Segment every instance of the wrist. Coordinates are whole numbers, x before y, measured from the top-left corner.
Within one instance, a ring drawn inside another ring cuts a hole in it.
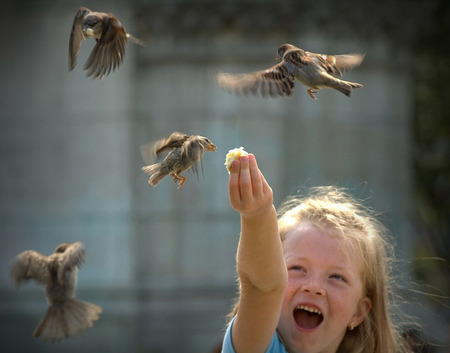
[[[241,212],[241,218],[242,222],[244,222],[248,224],[262,224],[266,222],[264,221],[272,221],[274,218],[276,222],[277,216],[275,207],[272,203],[266,207],[244,212]]]

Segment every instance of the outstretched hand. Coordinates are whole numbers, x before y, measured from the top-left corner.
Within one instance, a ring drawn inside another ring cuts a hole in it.
[[[272,211],[273,207],[273,195],[272,190],[259,169],[254,155],[250,154],[247,156],[241,156],[239,160],[235,160],[230,167],[229,188],[229,195],[231,206],[245,218],[255,218],[260,217],[267,213]]]
[[[280,315],[283,296],[287,280],[287,273],[280,236],[279,236],[276,210],[273,204],[273,192],[259,169],[254,155],[250,154],[232,162],[230,169],[229,186],[230,205],[241,214],[241,231],[236,259],[236,266],[240,283],[240,297],[236,318],[232,327],[232,344],[237,352],[262,352],[266,350],[276,330]]]

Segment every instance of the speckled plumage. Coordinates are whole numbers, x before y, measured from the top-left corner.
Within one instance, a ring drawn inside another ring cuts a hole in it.
[[[127,41],[129,40],[136,44],[144,45],[144,42],[132,36],[128,33],[117,18],[112,14],[100,12],[94,12],[84,7],[80,7],[77,12],[74,19],[70,36],[69,45],[69,69],[72,70],[76,67],[76,61],[81,45],[82,41],[88,37],[95,37],[96,43],[84,67],[89,77],[102,79],[121,64],[124,58]]]
[[[353,88],[361,88],[362,84],[341,80],[332,75],[342,76],[343,72],[350,70],[360,65],[364,58],[363,54],[332,55],[318,54],[305,51],[290,44],[284,44],[277,50],[277,59],[281,59],[281,62],[268,69],[251,73],[239,74],[234,74],[220,73],[216,76],[219,86],[231,92],[248,94],[248,93],[274,97],[281,96],[291,96],[294,87],[294,83],[296,79],[303,84],[308,87],[308,92],[313,99],[317,99],[315,95],[317,90],[325,88],[333,88],[350,97]]]
[[[162,162],[142,167],[142,170],[150,176],[149,181],[150,185],[155,186],[159,184],[169,173],[173,178],[175,182],[179,181],[178,188],[182,187],[185,181],[185,177],[180,174],[191,168],[198,176],[197,162],[201,162],[204,151],[215,151],[216,147],[208,138],[197,135],[189,135],[177,132],[174,132],[167,138],[162,139],[154,144],[153,150],[156,155],[160,155],[164,151],[171,150]]]
[[[20,286],[22,281],[33,279],[46,288],[46,294],[49,306],[44,316],[41,320],[33,334],[36,337],[41,337],[45,341],[55,342],[73,335],[79,331],[93,326],[93,322],[98,319],[102,309],[96,305],[75,299],[77,279],[77,268],[83,263],[85,252],[83,244],[79,242],[74,243],[62,243],[55,249],[54,253],[47,257],[33,250],[24,251],[17,256],[11,267],[11,276],[16,286]]]

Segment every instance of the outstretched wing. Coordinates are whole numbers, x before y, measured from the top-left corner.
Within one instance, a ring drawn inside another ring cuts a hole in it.
[[[85,36],[82,30],[83,24],[83,20],[84,16],[92,11],[84,7],[78,9],[73,22],[72,29],[70,34],[69,47],[69,70],[73,70],[76,65],[76,61],[82,42],[85,38]]]
[[[364,59],[365,55],[361,54],[332,55],[308,53],[311,57],[319,63],[329,74],[336,75],[342,77],[343,73],[348,71],[360,65]]]
[[[59,263],[57,275],[58,277],[58,282],[62,283],[66,280],[66,276],[70,273],[77,270],[75,269],[82,265],[84,261],[85,257],[85,248],[82,242],[76,242],[74,243],[63,243],[56,249],[54,254],[52,255],[57,257],[57,262]],[[62,248],[63,252],[59,252],[60,248]]]
[[[153,149],[155,154],[158,155],[168,149],[172,149],[181,147],[186,140],[190,137],[190,135],[178,132],[173,132],[168,138],[164,138],[155,143],[155,144]]]
[[[19,287],[22,281],[32,279],[34,279],[43,285],[47,285],[49,278],[48,261],[47,257],[37,252],[32,250],[28,250],[23,252],[17,256],[12,265],[10,273],[15,285]]]
[[[183,169],[191,168],[191,170],[198,179],[198,161],[202,162],[203,148],[200,143],[197,136],[193,136],[185,142],[182,146],[180,152],[181,156],[180,160],[181,160],[184,167]],[[202,175],[203,173],[203,164],[202,166]]]
[[[202,159],[204,150],[215,151],[216,147],[208,138],[199,135],[195,135],[190,137],[182,146],[180,150],[181,157],[180,159],[184,169],[191,168],[192,172],[196,175],[197,179],[199,174],[198,167],[199,163],[201,167],[202,176],[203,174],[203,163]]]
[[[163,138],[157,141],[153,141],[140,145],[140,149],[141,155],[144,161],[147,165],[151,165],[155,163],[159,155],[166,151],[181,147],[184,142],[189,138],[189,135],[182,133],[178,132],[174,132],[167,138]]]
[[[254,95],[259,94],[264,97],[269,96],[273,97],[280,96],[290,96],[292,93],[294,85],[294,72],[292,67],[283,60],[282,62],[266,70],[242,74],[235,74],[219,73],[216,77],[219,86],[231,92],[247,94],[250,93]]]
[[[62,254],[61,253],[62,261],[64,267],[69,268],[78,267],[82,265],[84,261],[85,255],[85,248],[82,242],[76,242],[68,244],[66,248]]]
[[[89,57],[84,67],[85,70],[88,70],[87,76],[90,76],[101,79],[120,65],[123,60],[127,41],[127,35],[125,30],[119,20],[111,14],[110,14],[103,19],[102,34]]]
[[[287,70],[290,74],[295,75],[296,70],[304,66],[309,64],[311,60],[307,52],[302,49],[294,47],[294,48],[287,50],[283,56],[283,61],[280,63],[283,63]]]

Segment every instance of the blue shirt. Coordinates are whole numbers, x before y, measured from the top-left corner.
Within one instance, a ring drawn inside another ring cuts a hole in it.
[[[222,353],[236,353],[233,346],[232,342],[231,331],[233,323],[234,323],[235,317],[234,317],[228,326],[224,337],[222,349]],[[287,353],[287,351],[282,343],[279,338],[276,332],[275,332],[269,346],[265,352],[266,353]]]

